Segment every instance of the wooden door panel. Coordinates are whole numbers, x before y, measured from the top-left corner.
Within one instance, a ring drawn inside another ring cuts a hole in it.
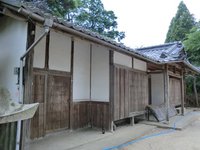
[[[44,127],[44,103],[45,85],[45,75],[39,74],[34,74],[33,79],[33,85],[32,92],[33,102],[38,102],[39,104],[39,106],[34,116],[31,120],[31,139],[38,138],[42,136],[44,136],[45,132]]]
[[[51,131],[64,128],[69,128],[69,102],[70,94],[69,96],[70,83],[70,79],[69,77],[50,75],[48,77],[48,89],[47,101],[46,124],[46,129],[47,131]]]
[[[181,104],[181,80],[176,78],[170,78],[169,81],[169,99],[170,105],[176,106]]]
[[[114,120],[117,120],[122,119],[128,117],[130,113],[140,111],[144,111],[146,105],[148,105],[148,75],[143,72],[137,72],[133,70],[119,67],[115,65],[114,72]]]
[[[64,129],[69,128],[69,109],[70,87],[70,76],[59,75],[52,75],[46,71],[41,70],[43,71],[38,71],[34,73],[33,80],[33,85],[32,92],[33,102],[38,102],[39,104],[38,110],[37,110],[35,115],[34,116],[31,120],[31,139],[38,138],[44,136],[47,132],[51,132],[55,130]]]

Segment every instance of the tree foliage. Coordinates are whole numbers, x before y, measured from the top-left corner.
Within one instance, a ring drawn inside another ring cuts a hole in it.
[[[125,33],[117,30],[117,18],[113,11],[109,11],[105,10],[101,0],[43,0],[39,1],[35,0],[23,0],[26,1],[31,1],[35,3],[33,4],[40,4],[36,6],[41,8],[43,8],[42,9],[50,12],[54,15],[64,18],[76,25],[80,26],[84,28],[100,34],[105,36],[119,41],[123,39],[125,37]]]
[[[187,38],[184,42],[185,48],[188,54],[189,58],[189,60],[193,63],[197,65],[200,65],[200,21],[196,26],[192,28],[190,32],[187,36]]]
[[[20,0],[24,3],[29,2],[34,4],[35,6],[36,7],[46,12],[48,12],[58,17],[64,18],[66,14],[73,10],[81,5],[81,1],[79,0]]]
[[[187,36],[186,40],[184,41],[184,45],[188,55],[189,60],[194,64],[199,66],[200,64],[200,41],[200,23],[197,23],[195,27],[192,28],[190,32]],[[192,76],[194,77],[189,76],[187,77],[186,78],[186,87],[187,95],[194,95],[195,91],[196,88],[198,92],[199,90],[200,92],[200,76]],[[197,102],[194,104],[198,104]],[[197,96],[197,93],[196,94]]]
[[[50,9],[53,14],[59,17],[63,17],[68,13],[76,8],[78,8],[81,4],[80,0],[47,0],[47,3]]]
[[[192,28],[195,24],[195,20],[192,14],[191,15],[187,7],[184,3],[185,2],[181,1],[178,7],[177,13],[176,13],[175,17],[172,18],[168,31],[165,42],[167,43],[168,42],[179,41],[183,41],[188,33],[189,33]]]
[[[76,9],[72,14],[73,14],[72,21],[76,24],[92,31],[95,32],[99,33],[113,39],[117,39],[119,41],[125,37],[125,33],[123,32],[119,32],[117,29],[117,25],[118,25],[116,20],[117,18],[113,11],[109,11],[105,10],[101,0],[81,0],[82,4],[82,6],[81,7]]]

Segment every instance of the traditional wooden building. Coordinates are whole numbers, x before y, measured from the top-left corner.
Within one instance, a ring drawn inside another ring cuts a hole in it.
[[[182,43],[171,43],[153,47],[138,49],[133,49],[126,47],[121,43],[117,43],[107,38],[86,30],[45,14],[34,8],[1,1],[0,4],[0,57],[2,62],[10,64],[7,69],[7,73],[4,71],[5,67],[0,68],[0,84],[3,84],[8,78],[12,79],[9,84],[5,83],[9,89],[15,93],[20,89],[21,101],[25,103],[39,102],[39,108],[34,118],[29,121],[24,121],[22,127],[22,141],[21,145],[24,146],[27,140],[42,137],[49,133],[61,130],[75,129],[89,126],[103,128],[107,130],[112,130],[114,123],[121,119],[132,118],[136,115],[144,113],[145,107],[149,104],[153,104],[157,105],[162,103],[178,105],[181,104],[182,108],[184,107],[184,72],[199,72],[196,68],[186,61],[186,57]],[[14,67],[19,68],[20,74],[13,75],[12,71]],[[13,59],[2,59],[1,56],[6,51],[7,57]],[[19,86],[15,83],[20,79]],[[12,97],[17,97],[13,93]]]

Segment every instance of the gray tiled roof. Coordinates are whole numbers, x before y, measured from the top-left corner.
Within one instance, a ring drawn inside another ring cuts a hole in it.
[[[53,21],[66,27],[74,30],[89,36],[100,40],[122,49],[123,49],[123,52],[130,52],[128,53],[139,57],[142,59],[155,63],[159,64],[163,64],[177,62],[182,62],[187,66],[192,69],[200,73],[200,70],[187,61],[186,54],[184,50],[184,48],[181,42],[168,43],[166,44],[148,47],[141,48],[137,49],[130,48],[126,46],[122,43],[119,43],[115,41],[114,40],[91,31],[75,25],[62,19],[55,17],[53,17]],[[15,11],[19,12],[18,9],[22,8],[26,9],[27,10],[44,18],[45,18],[46,13],[40,9],[39,9],[33,5],[25,5],[15,1],[18,1],[16,0],[0,0],[0,2],[2,2],[7,5],[10,5],[11,7],[8,7],[12,9],[12,7],[16,8]]]
[[[156,61],[163,62],[163,63],[166,62],[181,61],[185,59],[186,58],[186,54],[184,50],[184,47],[181,42],[174,42],[172,43],[168,43],[161,45],[154,46],[141,48],[137,49],[136,50],[140,53]]]

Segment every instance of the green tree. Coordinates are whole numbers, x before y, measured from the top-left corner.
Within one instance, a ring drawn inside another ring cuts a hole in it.
[[[46,12],[48,12],[58,17],[63,18],[73,10],[81,5],[81,1],[79,0],[22,0],[23,3],[28,2],[30,2],[34,4],[37,8],[41,9]]]
[[[59,17],[64,17],[68,14],[74,9],[79,7],[81,4],[80,0],[47,0],[47,3],[52,13],[53,14]]]
[[[110,38],[113,39],[120,41],[121,40],[125,37],[125,33],[117,30],[117,18],[113,11],[109,11],[105,10],[101,0],[25,0],[23,1],[33,2],[36,6],[37,7],[59,17],[64,18],[76,25],[80,26],[84,28],[100,34]]]
[[[101,0],[81,0],[82,4],[82,6],[81,7],[76,9],[74,13],[73,11],[72,15],[74,15],[72,18],[73,23],[74,23],[92,31],[108,37],[113,39],[117,39],[119,41],[125,37],[125,33],[123,32],[119,32],[117,29],[117,25],[118,25],[116,20],[117,18],[114,13],[113,11],[109,11],[105,10]]]
[[[193,63],[197,65],[200,65],[200,22],[198,23],[197,24],[197,25],[191,29],[190,33],[187,35],[187,39],[184,41],[184,45],[189,57],[189,60]]]
[[[200,65],[200,41],[200,22],[198,23],[197,23],[195,27],[192,28],[190,32],[187,36],[186,40],[183,42],[188,55],[189,61],[196,65]],[[199,104],[198,96],[197,92],[200,91],[200,76],[187,76],[186,79],[186,85],[187,95],[195,95],[196,102],[192,101],[190,102],[193,103],[195,104],[192,105],[195,106],[195,105],[198,106]]]
[[[180,41],[184,41],[184,40],[186,36],[195,24],[195,20],[192,14],[191,15],[187,7],[184,3],[185,2],[181,1],[178,7],[177,13],[176,13],[175,17],[172,18],[168,31],[165,42],[168,43],[166,42]]]

